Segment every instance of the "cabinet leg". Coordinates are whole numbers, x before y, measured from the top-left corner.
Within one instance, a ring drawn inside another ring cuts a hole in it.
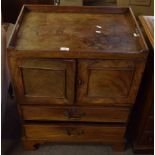
[[[38,147],[40,143],[41,145],[41,143],[37,141],[27,140],[22,140],[22,143],[25,150],[36,150]]]
[[[125,146],[126,146],[125,142],[119,143],[120,142],[113,144],[112,147],[113,151],[120,152],[124,151],[125,150]]]

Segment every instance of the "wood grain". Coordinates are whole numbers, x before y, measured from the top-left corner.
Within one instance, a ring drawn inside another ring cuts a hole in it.
[[[108,53],[112,52],[119,53],[124,53],[142,52],[142,47],[143,41],[141,32],[138,38],[134,38],[133,33],[135,29],[129,21],[132,20],[135,24],[135,19],[129,19],[133,18],[128,15],[131,11],[127,8],[105,7],[74,7],[74,13],[71,7],[67,7],[39,6],[25,5],[25,10],[30,10],[24,12],[24,19],[22,24],[20,24],[20,31],[16,40],[15,46],[18,50],[23,51],[31,50],[45,51],[50,50],[60,52],[60,47],[69,47],[70,51],[87,52],[87,51],[96,52],[96,51]],[[100,35],[96,33],[98,25],[102,27]],[[61,27],[59,24],[59,20],[61,17]],[[70,25],[68,29],[66,23]],[[141,29],[137,28],[139,31]]]
[[[140,21],[142,24],[144,30],[149,38],[150,42],[148,42],[150,52],[149,53],[143,77],[136,101],[134,113],[131,115],[132,117],[131,121],[130,126],[132,132],[130,132],[131,136],[130,135],[133,146],[133,151],[136,153],[148,153],[150,154],[154,152],[154,142],[153,138],[154,132],[154,119],[153,121],[154,115],[154,48],[153,50],[154,45],[152,43],[153,35],[154,27],[153,25],[154,17],[144,16],[140,16]]]
[[[123,139],[125,131],[125,127],[121,126],[112,126],[92,125],[76,125],[76,126],[73,124],[61,124],[57,125],[53,124],[43,125],[35,124],[37,125],[24,125],[25,129],[25,134],[27,138],[37,140],[42,139],[51,140],[49,141],[59,142],[63,141],[67,142],[76,142],[80,141],[87,142],[108,142],[113,142],[118,141],[118,137],[120,140]]]
[[[119,108],[109,107],[100,107],[102,108],[94,107],[58,107],[40,106],[22,106],[21,109],[24,121],[25,120],[36,120],[41,121],[39,120],[48,121],[69,121],[88,122],[115,122],[126,123],[128,120],[129,115],[130,111],[128,108],[118,107]]]
[[[73,14],[65,13],[50,13],[34,12],[30,12],[25,15],[23,21],[18,34],[18,38],[16,44],[16,50],[53,50],[59,51],[61,47],[68,47],[71,51],[75,50],[77,51],[94,50],[92,51],[101,50],[112,50],[117,52],[120,51],[128,52],[133,51],[137,51],[142,50],[134,38],[132,32],[133,30],[131,29],[126,16],[118,14],[114,15],[108,14],[99,15],[101,14],[83,14],[71,13]],[[96,28],[97,25],[99,25],[102,27],[101,34],[97,34],[96,31],[101,29]],[[59,24],[61,20],[61,25]]]
[[[123,150],[125,145],[125,134],[129,116],[130,110],[135,102],[139,86],[145,66],[148,53],[148,49],[135,17],[130,8],[107,7],[71,7],[67,6],[63,7],[59,7],[44,5],[24,5],[17,21],[13,32],[7,47],[9,64],[13,83],[16,96],[22,121],[23,131],[23,143],[26,149],[34,149],[34,145],[38,143],[51,142],[99,142],[112,145],[117,150]],[[59,49],[62,47],[69,47],[69,51],[63,51]]]
[[[18,64],[16,67],[15,71],[15,75],[14,75],[18,82],[16,83],[15,84],[18,90],[21,105],[22,104],[72,104],[74,100],[74,94],[75,62],[72,60],[65,60],[61,61],[57,60],[41,59],[27,59],[25,60],[21,59],[23,60],[18,60]]]
[[[83,81],[79,84],[77,92],[77,98],[78,104],[94,104],[107,105],[109,104],[118,105],[118,106],[122,104],[127,106],[131,106],[132,103],[134,103],[136,95],[141,79],[142,74],[144,69],[143,62],[126,61],[112,60],[106,60],[102,61],[98,60],[86,60],[88,61],[79,60],[78,67],[78,81]]]
[[[147,35],[153,48],[154,48],[154,16],[139,16],[139,18]]]

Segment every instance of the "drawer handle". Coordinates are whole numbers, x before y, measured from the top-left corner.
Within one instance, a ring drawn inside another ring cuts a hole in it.
[[[67,129],[65,129],[65,133],[69,136],[79,136],[84,135],[85,132],[83,132],[85,131],[81,129],[81,130]]]
[[[79,120],[86,115],[84,112],[78,114],[77,111],[71,110],[72,111],[66,110],[65,109],[64,114],[68,119],[73,120]]]

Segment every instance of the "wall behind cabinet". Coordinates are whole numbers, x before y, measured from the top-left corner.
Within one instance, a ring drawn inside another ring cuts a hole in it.
[[[135,5],[134,0],[117,0],[117,5],[120,6],[131,6],[131,7],[133,10],[136,16],[143,15],[154,15],[154,0],[140,0],[144,2],[139,3],[141,2],[138,3],[140,4],[136,4]],[[146,1],[150,1],[150,5],[140,5]]]

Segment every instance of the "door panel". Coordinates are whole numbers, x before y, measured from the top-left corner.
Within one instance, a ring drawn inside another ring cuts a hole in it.
[[[84,60],[79,60],[78,63],[78,79],[77,84],[78,82],[77,100],[78,104],[111,104],[118,105],[122,104],[125,105],[129,105],[134,102],[139,85],[144,65],[140,62],[138,62],[134,63],[133,61],[121,60],[88,60],[82,61]]]
[[[131,83],[133,74],[133,70],[132,69],[130,70],[124,71],[126,70],[103,70],[102,68],[98,69],[92,69],[94,68],[90,69],[89,68],[89,73],[88,78],[89,76],[88,83],[88,96],[91,97],[124,97],[128,95],[128,91]]]
[[[25,86],[25,95],[33,97],[34,96],[38,97],[42,96],[46,97],[45,96],[49,97],[48,96],[56,98],[64,98],[65,96],[65,79],[66,75],[65,74],[65,70],[48,70],[48,71],[45,69],[33,69],[23,68],[22,70],[23,78]],[[31,77],[39,77],[39,79],[37,80],[35,80]],[[56,82],[57,84],[57,85],[55,84]]]
[[[18,73],[19,80],[23,89],[22,88],[17,86],[20,93],[21,103],[26,104],[72,104],[74,99],[74,82],[75,74],[74,76],[75,70],[75,62],[72,60],[61,60],[41,59],[27,59],[25,60],[21,60],[19,61],[17,71],[18,69],[17,75]]]

